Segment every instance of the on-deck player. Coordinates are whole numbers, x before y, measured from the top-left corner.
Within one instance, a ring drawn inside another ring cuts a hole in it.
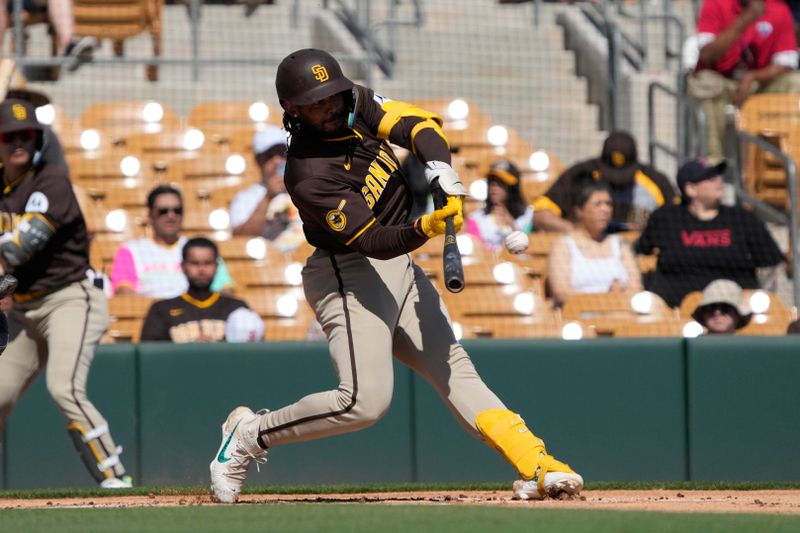
[[[14,406],[24,391],[45,367],[48,391],[68,422],[67,429],[80,456],[92,477],[104,488],[126,488],[132,485],[120,460],[121,447],[116,446],[110,434],[108,423],[86,396],[86,383],[97,345],[109,322],[107,302],[103,292],[88,279],[88,236],[85,222],[72,188],[65,166],[51,163],[40,157],[43,146],[43,128],[36,118],[33,106],[28,101],[8,99],[0,103],[0,155],[2,183],[0,198],[0,266],[19,280],[9,317],[10,343],[0,359],[0,431]]]
[[[480,379],[467,353],[454,337],[450,320],[434,287],[408,254],[430,238],[445,233],[444,219],[452,215],[458,230],[462,224],[461,197],[467,193],[450,164],[450,154],[438,116],[406,103],[389,100],[347,79],[335,59],[323,50],[303,49],[290,54],[279,65],[276,80],[277,95],[285,111],[284,123],[291,136],[285,177],[286,187],[299,210],[307,240],[317,248],[302,271],[305,295],[326,335],[340,382],[338,389],[313,394],[278,410],[253,412],[247,407],[234,408],[222,427],[222,443],[210,466],[213,495],[221,502],[235,502],[252,461],[264,462],[268,448],[367,428],[385,414],[392,398],[392,355],[420,374],[433,386],[467,432],[498,450],[517,470],[522,479],[514,484],[516,497],[533,498],[579,493],[584,483],[580,475],[545,451],[544,443],[527,428],[520,415],[508,409]],[[426,166],[426,179],[446,192],[446,206],[411,222],[407,218],[411,198],[390,142],[410,149]]]

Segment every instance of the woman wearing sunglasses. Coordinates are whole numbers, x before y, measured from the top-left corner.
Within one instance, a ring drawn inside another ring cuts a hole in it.
[[[0,197],[0,267],[18,279],[13,305],[8,316],[10,341],[0,360],[0,430],[25,389],[41,372],[45,371],[48,391],[67,420],[67,430],[91,476],[104,488],[130,487],[131,483],[119,458],[122,449],[113,442],[107,422],[86,396],[86,382],[97,344],[110,322],[104,293],[89,280],[88,236],[85,222],[64,166],[49,164],[39,156],[43,147],[43,128],[36,118],[33,106],[25,100],[8,99],[0,103],[0,170],[3,188]]]

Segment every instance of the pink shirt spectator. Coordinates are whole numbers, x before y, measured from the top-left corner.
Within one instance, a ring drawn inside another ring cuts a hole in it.
[[[734,71],[740,68],[751,70],[758,70],[773,64],[785,66],[796,70],[798,59],[797,44],[794,32],[792,15],[787,5],[781,0],[766,0],[766,13],[756,23],[749,26],[724,57],[711,66],[698,66],[698,70],[709,68],[729,78],[733,78]],[[738,0],[704,0],[698,19],[697,26],[699,47],[701,48],[711,42],[741,14],[742,8]]]

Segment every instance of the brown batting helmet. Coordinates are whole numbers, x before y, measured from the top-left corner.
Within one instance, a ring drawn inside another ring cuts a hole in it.
[[[29,102],[25,100],[15,99],[7,99],[0,102],[0,134],[31,130],[36,131],[36,151],[41,150],[44,142],[44,128],[37,118],[35,112],[34,106]]]
[[[296,51],[285,57],[278,66],[276,78],[276,88],[279,100],[291,102],[296,105],[307,105],[321,100],[341,92],[350,90],[354,85],[352,81],[345,77],[339,64],[333,56],[327,52],[322,50],[309,48]]]

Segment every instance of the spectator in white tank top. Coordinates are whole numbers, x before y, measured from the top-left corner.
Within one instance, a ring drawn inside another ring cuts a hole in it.
[[[633,254],[626,242],[615,235],[607,235],[607,228],[612,216],[613,207],[610,191],[606,183],[593,180],[589,175],[576,189],[574,205],[574,229],[554,242],[548,261],[548,283],[556,304],[561,304],[571,295],[577,293],[598,293],[614,291],[638,291],[642,289],[640,274]]]

